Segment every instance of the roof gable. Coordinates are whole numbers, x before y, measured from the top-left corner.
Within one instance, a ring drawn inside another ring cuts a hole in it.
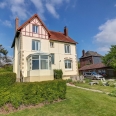
[[[33,16],[20,26],[17,30],[18,31],[19,31],[24,27],[27,25],[36,18],[38,19],[47,32],[48,32],[48,33],[50,37],[50,32],[49,31],[42,21],[37,14],[34,14]]]

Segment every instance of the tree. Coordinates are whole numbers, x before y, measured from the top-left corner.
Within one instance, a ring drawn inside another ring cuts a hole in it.
[[[12,62],[11,59],[10,61],[8,57],[7,56],[8,52],[1,44],[0,47],[0,66],[3,66],[5,63]]]
[[[115,70],[116,70],[116,45],[112,45],[109,52],[107,52],[109,53],[105,55],[102,59],[104,64],[111,67]]]

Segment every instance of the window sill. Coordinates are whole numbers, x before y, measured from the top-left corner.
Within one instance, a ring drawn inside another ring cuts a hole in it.
[[[71,55],[71,53],[65,53],[65,55]]]
[[[65,69],[65,71],[74,71],[71,69]]]

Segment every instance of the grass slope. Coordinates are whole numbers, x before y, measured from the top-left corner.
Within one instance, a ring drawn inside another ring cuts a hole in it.
[[[97,93],[89,91],[79,89],[71,87],[67,87],[67,99],[63,101],[58,103],[52,104],[47,105],[41,108],[25,109],[27,110],[20,111],[13,113],[12,113],[7,116],[116,116],[116,99],[115,97],[111,97],[105,94]],[[0,115],[0,116],[4,116],[5,115]]]

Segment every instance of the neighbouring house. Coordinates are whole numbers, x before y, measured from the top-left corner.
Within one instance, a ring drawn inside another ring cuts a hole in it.
[[[53,70],[56,69],[62,69],[63,73],[63,79],[67,79],[71,77],[69,76],[73,76],[78,75],[77,58],[76,50],[76,46],[77,42],[76,42],[71,38],[69,36],[67,27],[64,27],[64,31],[63,33],[61,32],[51,31],[47,29],[47,28],[37,14],[35,14],[28,20],[23,24],[20,27],[19,24],[19,20],[17,17],[15,20],[15,25],[16,31],[14,39],[11,47],[12,47],[14,51],[13,59],[13,73],[14,71],[17,75],[17,81],[29,82],[40,81],[53,80],[54,78]]]
[[[98,54],[99,53],[92,51],[87,51],[86,53],[84,49],[82,52],[82,57],[80,59],[80,67],[79,71],[82,75],[84,71],[85,72],[96,72],[102,74],[106,74],[108,76],[113,76],[111,77],[116,76],[116,72],[110,67],[109,67],[102,63],[102,55]]]

